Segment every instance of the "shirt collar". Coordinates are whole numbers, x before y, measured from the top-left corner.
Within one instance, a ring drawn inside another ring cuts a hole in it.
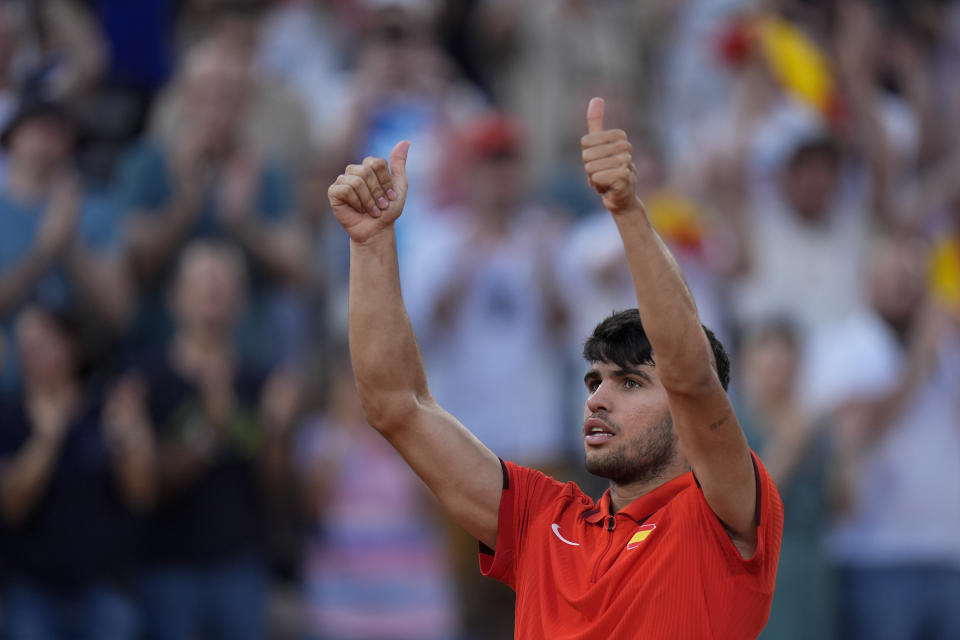
[[[655,512],[663,507],[680,492],[694,485],[695,480],[692,472],[688,472],[661,485],[635,500],[616,514],[624,514],[640,524]],[[600,523],[611,514],[611,492],[608,488],[597,503],[584,514],[586,521],[592,524]]]

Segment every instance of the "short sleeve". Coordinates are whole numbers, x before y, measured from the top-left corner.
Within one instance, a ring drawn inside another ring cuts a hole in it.
[[[727,565],[734,576],[749,576],[759,592],[773,593],[783,530],[784,513],[781,497],[771,477],[755,453],[751,451],[757,486],[757,546],[751,558],[743,558],[731,540],[723,524],[710,507],[701,491],[699,491],[701,510],[709,514],[707,518],[713,535],[722,549]]]
[[[496,549],[492,550],[480,543],[480,567],[482,575],[494,578],[515,589],[517,563],[529,522],[543,507],[550,504],[563,492],[565,485],[538,471],[501,460],[503,475],[503,488],[499,507]]]

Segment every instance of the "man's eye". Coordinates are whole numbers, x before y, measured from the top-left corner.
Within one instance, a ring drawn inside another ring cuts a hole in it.
[[[628,378],[624,380],[624,387],[630,389],[642,388],[642,386],[639,381],[634,379]]]
[[[599,386],[599,382],[597,381],[591,381],[586,384],[587,389],[591,393],[595,392]]]

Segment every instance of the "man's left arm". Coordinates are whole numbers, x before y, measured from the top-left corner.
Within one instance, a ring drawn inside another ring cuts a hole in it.
[[[637,306],[655,357],[657,373],[667,393],[676,431],[684,453],[694,470],[708,504],[725,525],[744,556],[752,555],[757,543],[757,499],[756,478],[749,447],[718,376],[710,343],[701,325],[693,297],[676,262],[652,226],[636,193],[636,180],[630,144],[623,130],[603,130],[603,100],[594,97],[588,108],[588,134],[582,138],[583,160],[590,183],[602,196],[604,205],[612,214],[621,235],[637,294]]]

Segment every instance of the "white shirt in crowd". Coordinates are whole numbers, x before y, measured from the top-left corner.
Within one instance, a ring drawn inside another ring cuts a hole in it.
[[[960,569],[960,387],[960,334],[954,330],[942,344],[938,365],[911,398],[905,408],[862,459],[854,475],[852,510],[836,522],[828,540],[830,551],[838,562],[848,566],[871,567],[911,564],[943,564]],[[806,385],[807,403],[814,410],[830,410],[857,398],[873,397],[892,388],[903,373],[906,355],[890,328],[872,312],[861,312],[832,328],[816,334],[811,347]]]
[[[543,243],[543,226],[538,224],[535,215],[519,214],[507,238],[495,246],[481,252],[472,246],[472,236],[465,225],[450,223],[443,231],[438,224],[429,238],[405,264],[402,279],[407,306],[419,338],[433,396],[446,409],[458,418],[498,456],[523,464],[554,461],[563,457],[565,438],[562,405],[562,353],[559,338],[548,330],[547,310],[541,289],[542,269],[551,277],[552,253]],[[433,326],[430,316],[437,297],[464,268],[475,274],[467,280],[460,305],[447,328]],[[472,263],[465,267],[454,266],[466,262]]]

